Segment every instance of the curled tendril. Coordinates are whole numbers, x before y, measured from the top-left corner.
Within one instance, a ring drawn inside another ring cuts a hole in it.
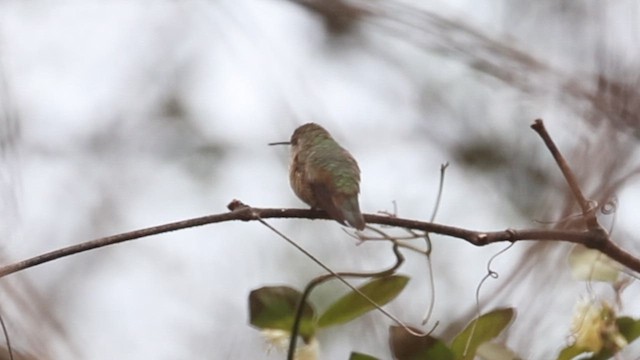
[[[498,257],[510,249],[515,243],[512,242],[504,248],[499,251],[492,256],[487,263],[487,273],[480,282],[476,288],[475,299],[476,297],[476,310],[478,319],[481,316],[480,291],[482,287],[486,280],[490,278],[496,279],[500,276],[497,272],[492,269],[492,262]],[[466,342],[463,354],[466,355],[471,343],[471,341],[476,330],[477,321],[474,321],[471,329],[471,333]]]
[[[603,214],[608,215],[613,213],[617,211],[618,205],[618,198],[614,196],[613,196],[607,200],[600,208],[600,212]]]

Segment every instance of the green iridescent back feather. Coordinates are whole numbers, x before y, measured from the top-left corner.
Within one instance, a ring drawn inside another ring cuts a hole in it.
[[[310,155],[309,161],[330,173],[333,179],[334,184],[339,191],[348,194],[357,194],[359,191],[359,184],[360,178],[358,165],[348,152],[342,148],[332,139],[325,139],[317,145],[315,152]]]
[[[350,154],[344,149],[323,129],[318,127],[317,129],[308,129],[312,132],[307,134],[308,138],[311,143],[303,151],[307,154],[301,154],[306,160],[308,165],[307,169],[312,175],[322,176],[317,172],[321,172],[331,177],[333,184],[338,191],[344,194],[359,194],[360,171],[356,162]]]

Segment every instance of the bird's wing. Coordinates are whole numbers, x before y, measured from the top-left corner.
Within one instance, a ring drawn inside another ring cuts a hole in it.
[[[336,204],[334,200],[332,191],[325,183],[319,182],[311,182],[311,187],[320,208],[327,212],[329,216],[343,225],[345,225],[345,218],[342,210]]]

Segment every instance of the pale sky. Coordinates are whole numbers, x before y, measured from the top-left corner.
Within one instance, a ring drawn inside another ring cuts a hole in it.
[[[364,212],[392,211],[395,202],[402,217],[428,220],[436,196],[440,163],[450,161],[438,222],[467,228],[492,230],[538,226],[531,218],[523,218],[493,179],[454,161],[450,145],[478,135],[517,145],[513,153],[531,154],[551,172],[558,170],[529,124],[542,116],[562,148],[573,151],[597,136],[599,127],[589,126],[567,101],[560,85],[564,77],[582,79],[586,88],[595,86],[588,79],[599,70],[598,45],[632,70],[638,67],[639,6],[630,0],[604,5],[602,14],[596,1],[585,1],[580,9],[563,8],[552,1],[506,5],[509,1],[432,1],[418,13],[415,0],[371,5],[387,15],[367,19],[353,34],[331,39],[317,16],[287,0],[181,1],[86,1],[32,2],[0,1],[0,86],[2,119],[0,231],[4,262],[15,261],[86,240],[178,220],[226,211],[226,204],[234,198],[258,207],[305,207],[288,187],[288,148],[266,146],[270,142],[287,140],[297,125],[311,121],[321,123],[356,157],[362,170],[361,205]],[[301,288],[322,270],[258,223],[226,223],[172,233],[110,247],[45,264],[11,278],[17,290],[5,291],[2,311],[16,347],[55,359],[282,359],[284,355],[274,350],[268,355],[259,332],[248,325],[248,293],[260,286],[285,284]],[[585,284],[571,281],[561,252],[551,274],[565,281],[560,286],[532,289],[525,280],[498,299],[490,297],[517,264],[527,244],[518,244],[494,264],[503,277],[487,282],[480,295],[487,307],[516,306],[522,319],[506,343],[531,360],[555,355],[567,340],[574,301],[587,293]],[[475,307],[474,290],[485,272],[486,261],[504,245],[476,248],[456,239],[433,237],[436,292],[435,316],[444,331],[449,321]],[[384,269],[392,260],[388,245],[372,244],[357,246],[333,221],[273,220],[273,224],[336,270]],[[483,48],[465,31],[449,31],[425,14],[432,14],[526,53],[556,72],[543,78],[522,73],[528,83],[514,87],[475,69],[472,59],[500,59],[495,48]],[[375,312],[360,320],[320,333],[321,359],[346,359],[352,349],[389,359],[386,332],[390,320]],[[388,309],[417,326],[428,303],[425,259],[412,255],[401,272],[412,277],[409,287]],[[547,321],[541,320],[530,349],[517,347],[528,324],[541,314],[519,301],[547,292],[542,302],[558,299]],[[634,230],[639,183],[635,180],[622,189],[616,227],[623,232]],[[334,283],[311,298],[323,304],[345,289]],[[624,314],[640,317],[640,308],[627,302]],[[640,296],[636,282],[625,292],[626,300]],[[626,239],[625,245],[640,255],[639,243]],[[585,17],[569,23],[574,10]],[[397,17],[408,21],[403,25],[388,20]]]

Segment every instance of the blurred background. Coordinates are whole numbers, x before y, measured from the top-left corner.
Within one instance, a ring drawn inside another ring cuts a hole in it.
[[[86,240],[203,215],[225,212],[232,198],[257,207],[305,207],[288,187],[288,148],[267,146],[268,142],[288,140],[295,127],[312,120],[326,127],[358,160],[362,173],[360,204],[365,213],[388,211],[407,218],[429,220],[437,194],[440,164],[449,161],[437,223],[482,230],[531,227],[575,227],[577,209],[558,170],[542,142],[528,126],[541,117],[576,172],[587,196],[616,211],[600,216],[618,243],[633,254],[640,255],[637,203],[640,199],[638,144],[640,133],[640,5],[635,1],[428,1],[372,0],[68,1],[46,2],[2,0],[0,4],[0,253],[3,265]],[[323,270],[258,223],[222,223],[129,242],[51,262],[1,279],[0,309],[16,350],[40,359],[282,359],[284,353],[268,349],[259,332],[248,325],[248,297],[250,290],[271,284],[301,287]],[[568,244],[519,242],[491,265],[501,276],[486,283],[479,293],[483,311],[502,306],[516,306],[519,314],[503,341],[525,359],[551,359],[568,343],[574,305],[582,296],[616,300],[610,286],[574,281],[567,264]],[[400,272],[413,277],[406,290],[387,309],[408,323],[418,326],[435,290],[434,314],[427,328],[440,321],[434,335],[450,338],[475,315],[475,289],[486,272],[487,260],[506,244],[477,248],[457,239],[432,236],[435,287],[429,286],[425,258],[410,253]],[[378,242],[358,245],[333,221],[271,220],[271,223],[337,271],[378,270],[393,263],[389,245]],[[352,349],[388,359],[387,328],[393,322],[375,311],[354,322],[320,333],[321,359],[346,359]],[[634,282],[622,293],[621,314],[640,317],[639,286]],[[320,310],[346,290],[341,284],[328,284],[310,297]],[[629,357],[640,352],[637,343],[626,350]]]

